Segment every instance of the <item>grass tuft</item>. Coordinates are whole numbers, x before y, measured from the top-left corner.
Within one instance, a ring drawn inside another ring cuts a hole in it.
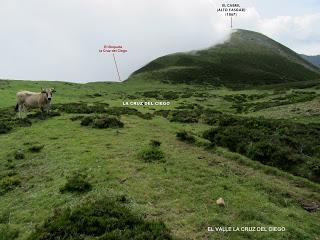
[[[92,185],[88,182],[87,177],[87,175],[83,173],[76,172],[71,175],[72,176],[67,177],[67,181],[65,185],[59,189],[61,193],[70,192],[75,192],[82,193],[90,191],[92,189]]]
[[[137,215],[132,213],[130,209],[126,205],[121,202],[110,199],[101,199],[103,200],[89,201],[73,208],[66,208],[55,212],[54,216],[48,218],[43,225],[36,229],[36,231],[29,236],[28,240],[42,240],[49,239],[53,240],[64,239],[73,240],[84,239],[115,240],[134,239],[138,240],[149,239],[155,239],[168,240],[173,239],[169,231],[163,222],[146,220]]]

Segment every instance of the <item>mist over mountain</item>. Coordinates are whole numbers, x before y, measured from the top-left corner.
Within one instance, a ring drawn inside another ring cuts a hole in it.
[[[145,74],[149,80],[159,80],[164,82],[173,83],[207,84],[231,86],[241,86],[264,85],[281,83],[296,82],[314,80],[320,78],[320,72],[318,68],[303,58],[298,54],[285,46],[260,33],[239,29],[232,33],[229,41],[203,50],[172,54],[157,58],[135,72],[132,76],[139,74]]]

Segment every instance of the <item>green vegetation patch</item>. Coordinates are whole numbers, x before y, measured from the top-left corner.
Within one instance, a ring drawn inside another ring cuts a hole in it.
[[[160,149],[161,142],[153,140],[151,140],[148,146],[140,151],[137,156],[141,159],[146,162],[164,162],[165,160],[165,156],[164,152]]]
[[[44,240],[48,239],[55,240],[60,240],[64,239],[73,240],[89,239],[106,240],[112,239],[116,240],[133,239],[139,240],[154,239],[168,240],[173,239],[169,231],[163,222],[159,221],[152,221],[146,220],[135,214],[122,202],[110,199],[103,199],[96,201],[89,201],[73,208],[66,208],[56,212],[53,216],[48,218],[42,226],[36,229],[36,231],[29,236],[28,240]]]
[[[9,132],[13,129],[12,128],[8,123],[4,122],[0,122],[0,134],[4,134]]]
[[[177,140],[178,138],[181,142],[182,141],[189,143],[195,143],[196,141],[195,137],[191,135],[191,134],[184,130],[182,131],[180,131],[176,133]]]
[[[14,158],[17,160],[21,160],[25,158],[25,155],[23,151],[22,150],[18,150],[14,152]]]
[[[13,240],[18,238],[19,234],[19,230],[15,228],[8,224],[0,224],[0,240]]]
[[[294,91],[291,93],[276,97],[268,101],[256,102],[247,102],[246,99],[237,99],[234,103],[232,107],[236,109],[238,113],[252,111],[254,112],[273,107],[286,105],[311,101],[317,97],[319,95],[315,92],[303,91]]]
[[[90,191],[92,189],[92,185],[89,182],[85,173],[76,172],[69,176],[67,177],[67,181],[65,185],[59,189],[61,193],[70,192],[75,192],[82,193]]]
[[[212,144],[228,148],[231,151],[240,153],[254,160],[256,160],[268,165],[274,166],[294,174],[316,181],[320,180],[319,170],[320,160],[320,144],[319,140],[320,136],[320,125],[316,124],[301,124],[279,120],[271,120],[260,118],[256,119],[252,118],[226,117],[219,120],[217,128],[213,128],[207,131],[203,134],[204,138],[210,140]]]
[[[8,192],[13,190],[21,184],[20,178],[16,175],[10,176],[9,175],[1,177],[0,182],[0,195],[2,195]]]
[[[28,149],[31,153],[32,152],[36,153],[41,151],[44,147],[44,145],[40,144],[35,144],[31,145]]]
[[[82,119],[80,124],[83,126],[91,126],[94,128],[122,128],[124,125],[124,123],[120,121],[117,117],[111,116],[87,116],[83,118]]]
[[[56,109],[62,112],[71,113],[82,113],[86,114],[95,113],[106,113],[106,108],[110,105],[106,103],[98,103],[90,104],[90,105],[86,103],[65,103],[63,104],[56,104],[52,106],[52,109]]]

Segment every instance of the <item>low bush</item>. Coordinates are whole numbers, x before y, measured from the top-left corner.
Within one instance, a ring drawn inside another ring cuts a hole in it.
[[[166,161],[164,159],[165,155],[162,150],[158,147],[155,147],[151,146],[147,148],[140,151],[138,155],[140,156],[138,157],[146,162],[162,162]]]
[[[59,189],[61,193],[70,192],[75,192],[82,193],[90,191],[92,189],[92,185],[88,182],[87,177],[87,175],[83,173],[75,172],[77,173],[74,173],[70,176],[67,177],[67,181],[65,185]]]
[[[16,152],[15,150],[14,157],[16,160],[20,160],[25,158],[25,156],[22,150],[17,150]]]
[[[14,240],[18,238],[19,236],[19,230],[15,228],[8,224],[0,224],[0,239],[3,240]]]
[[[85,116],[87,117],[83,117],[81,120],[80,124],[83,126],[88,126],[92,124],[94,119],[92,116]]]
[[[9,110],[6,112],[1,109],[0,112],[0,134],[3,133],[1,134],[7,133],[14,128],[21,127],[28,127],[32,126],[32,119],[38,119],[43,120],[47,119],[51,117],[60,116],[60,113],[56,112],[51,112],[47,113],[43,112],[37,112],[28,114],[27,117],[23,118],[18,118],[16,113]]]
[[[320,128],[319,124],[300,124],[286,121],[258,118],[243,118],[232,116],[234,117],[220,118],[218,122],[219,126],[204,132],[203,137],[209,140],[212,144],[227,148],[231,151],[239,153],[268,165],[274,166],[294,174],[314,180],[320,178],[319,172],[316,171],[317,167],[313,164],[319,160],[319,152],[320,144],[318,140],[320,137]]]
[[[49,113],[45,112],[43,112],[37,111],[39,112],[32,113],[27,115],[27,118],[30,119],[34,119],[45,120],[52,117],[60,116],[62,115],[58,112],[52,111],[47,112]]]
[[[262,110],[273,107],[281,106],[290,104],[301,103],[311,101],[316,98],[318,94],[314,92],[302,91],[294,91],[288,94],[284,94],[281,96],[276,97],[271,99],[267,101],[251,102],[240,102],[235,101],[233,107],[234,108],[239,112],[243,112],[254,111],[254,112]],[[266,95],[261,95],[264,96]]]
[[[10,211],[6,209],[7,210],[2,210],[4,211],[0,213],[0,224],[8,224],[10,221]]]
[[[185,111],[172,111],[171,113],[171,117],[169,118],[171,122],[191,123],[197,123],[198,121],[198,114],[196,112],[188,110],[183,110]]]
[[[114,117],[104,116],[105,117],[100,117],[93,120],[93,125],[91,125],[95,128],[122,128],[124,126],[123,122],[121,122],[118,118]]]
[[[17,187],[20,186],[21,182],[18,176],[16,175],[12,176],[6,176],[2,178],[1,177],[0,184],[0,195],[6,194],[5,193],[13,190]]]
[[[81,113],[85,114],[96,113],[106,113],[106,108],[110,105],[106,103],[96,103],[92,105],[88,105],[87,103],[66,103],[64,104],[54,104],[52,108],[63,112],[70,113]]]
[[[87,94],[86,96],[91,98],[95,98],[103,96],[101,93],[95,93],[93,94]]]
[[[177,109],[203,109],[204,107],[196,103],[191,103],[187,104],[181,104],[180,106],[174,107]]]
[[[201,121],[210,125],[212,125],[220,121],[220,119],[224,116],[228,116],[230,115],[225,115],[218,111],[212,109],[206,108],[198,104],[191,104],[185,106],[189,109],[176,110],[158,110],[154,112],[154,116],[155,115],[161,116],[168,119],[172,122],[192,123],[196,123],[200,121]],[[189,110],[190,107],[194,110]],[[182,107],[177,107],[180,108]]]
[[[176,133],[177,140],[178,138],[181,142],[182,141],[189,143],[195,143],[196,140],[194,136],[190,135],[189,133],[184,130],[182,131],[180,131]]]
[[[32,123],[30,119],[28,118],[18,118],[17,120],[16,118],[14,122],[16,126],[23,127],[28,127],[32,126]]]
[[[130,208],[125,203],[111,199],[100,199],[102,200],[95,201],[91,200],[73,208],[68,208],[56,210],[54,215],[46,220],[43,225],[39,227],[29,236],[28,240],[44,240],[48,239],[53,240],[58,240],[65,239],[72,240],[87,239],[108,240],[122,240],[133,239],[137,240],[154,239],[169,240],[173,239],[169,231],[163,222],[146,220],[139,216],[131,212]]]
[[[124,125],[124,123],[120,121],[117,117],[109,116],[85,116],[87,117],[83,117],[80,124],[83,126],[91,126],[94,128],[101,128],[99,129],[106,128],[122,128]]]
[[[161,96],[161,92],[159,91],[147,91],[145,92],[140,92],[136,93],[139,94],[143,96],[143,97],[150,98],[159,98]]]
[[[149,113],[144,114],[137,110],[133,108],[125,107],[111,107],[106,110],[106,114],[118,116],[125,115],[135,115],[141,118],[146,119],[152,119],[152,115]]]
[[[0,134],[5,134],[11,131],[12,129],[12,128],[8,123],[4,122],[0,122]]]
[[[72,121],[82,120],[85,116],[79,115],[78,116],[74,116],[69,119]]]
[[[31,152],[36,153],[41,151],[44,147],[44,145],[39,144],[35,144],[33,145],[32,145],[27,149]]]
[[[166,92],[162,92],[162,96],[161,98],[165,100],[175,100],[179,98],[179,93],[174,91],[168,91]]]
[[[151,147],[160,147],[161,143],[160,141],[156,140],[151,140],[149,144]]]

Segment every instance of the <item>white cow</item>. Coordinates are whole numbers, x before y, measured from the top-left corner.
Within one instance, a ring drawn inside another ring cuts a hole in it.
[[[50,108],[51,101],[53,96],[53,93],[56,92],[54,88],[50,88],[52,89],[42,89],[40,93],[33,92],[27,91],[21,91],[17,92],[16,96],[17,98],[17,103],[15,109],[15,111],[19,112],[19,116],[21,119],[21,112],[26,108],[39,108],[42,112],[44,111],[48,112]]]

